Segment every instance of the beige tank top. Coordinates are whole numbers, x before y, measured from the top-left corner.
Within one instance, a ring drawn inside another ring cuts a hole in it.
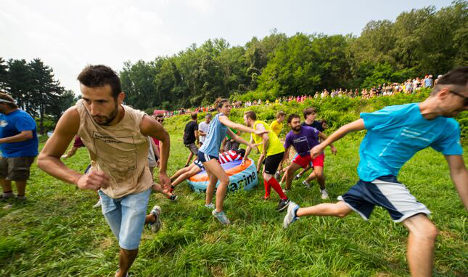
[[[85,106],[83,100],[79,100],[76,105],[80,118],[80,123],[78,134],[88,149],[91,162],[91,171],[100,171],[104,172],[110,176],[110,186],[101,190],[107,195],[112,198],[119,198],[127,195],[141,192],[150,188],[153,183],[152,176],[148,167],[148,139],[140,133],[140,123],[145,113],[123,105],[125,113],[121,121],[115,125],[111,126],[104,126],[96,123]]]

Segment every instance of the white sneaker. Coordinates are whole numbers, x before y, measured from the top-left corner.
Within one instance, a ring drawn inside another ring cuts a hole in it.
[[[93,204],[93,208],[96,208],[101,207],[102,203],[101,204],[101,199],[100,197],[98,201],[94,206]]]
[[[294,179],[295,180],[297,180],[301,178],[301,175],[299,174],[297,174]]]
[[[215,209],[215,205],[212,203],[207,204],[203,205],[207,208],[211,209]]]
[[[306,188],[310,188],[311,186],[312,185],[305,180],[301,183],[304,184]]]
[[[149,223],[150,228],[153,233],[155,233],[159,231],[162,225],[161,218],[160,220],[161,208],[157,205],[155,205],[151,211],[150,214],[151,214],[155,217],[155,221],[153,223]]]
[[[285,229],[292,223],[298,219],[297,215],[296,217],[296,212],[298,208],[299,210],[299,205],[291,201],[289,203],[286,215],[284,218],[283,223],[283,228],[285,228]]]
[[[324,199],[329,199],[328,193],[327,193],[326,189],[322,189],[324,190],[321,190],[321,199],[326,200]]]

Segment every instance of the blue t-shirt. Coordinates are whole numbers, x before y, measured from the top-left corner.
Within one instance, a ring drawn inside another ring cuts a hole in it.
[[[212,120],[209,125],[209,130],[205,140],[203,144],[198,151],[200,151],[211,156],[218,157],[219,155],[219,149],[221,145],[222,141],[226,136],[227,131],[227,127],[219,121],[219,116],[223,116],[225,114],[219,113]]]
[[[16,157],[33,157],[37,156],[38,152],[38,140],[36,130],[36,124],[33,118],[29,114],[22,110],[18,109],[6,115],[0,113],[0,138],[15,136],[23,131],[32,131],[34,137],[25,141],[9,143],[4,143],[0,144],[0,148],[2,152],[3,157],[9,158]]]
[[[286,150],[289,146],[293,145],[297,153],[302,157],[308,155],[311,149],[315,146],[319,144],[319,131],[312,127],[306,126],[302,126],[300,131],[297,135],[291,130],[286,136],[286,137],[284,146]]]
[[[360,159],[357,171],[361,180],[370,182],[381,176],[390,175],[397,176],[400,169],[415,153],[429,146],[445,155],[462,155],[463,152],[460,141],[460,131],[458,122],[454,119],[440,116],[432,120],[428,120],[423,117],[420,112],[418,103],[390,106],[378,111],[371,113],[361,113],[360,117],[364,120],[364,123],[367,133],[362,142],[359,149]]]

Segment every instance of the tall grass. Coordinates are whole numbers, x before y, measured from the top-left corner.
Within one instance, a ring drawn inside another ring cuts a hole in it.
[[[377,208],[368,222],[364,221],[355,213],[343,219],[328,217],[303,217],[284,231],[281,226],[284,213],[275,212],[278,197],[273,193],[270,201],[262,201],[263,187],[228,194],[224,208],[233,224],[226,227],[219,224],[203,206],[204,195],[191,192],[187,185],[181,184],[175,192],[180,196],[179,201],[171,202],[158,194],[152,195],[148,209],[156,203],[162,207],[163,228],[158,234],[144,231],[139,255],[132,268],[132,276],[400,276],[409,274],[405,256],[407,232],[403,225],[393,223],[385,210]],[[31,179],[27,188],[28,201],[24,204],[12,202],[12,208],[4,209],[8,203],[0,203],[0,276],[113,276],[118,263],[118,245],[99,210],[91,208],[98,198],[94,192],[78,190],[73,186],[54,179],[33,166]],[[451,182],[446,162],[440,153],[427,149],[419,153],[403,167],[399,180],[407,185],[411,192],[433,212],[432,219],[440,230],[435,251],[434,276],[468,276],[467,214]],[[339,153],[335,156],[326,150],[325,171],[329,193],[333,200],[357,181],[358,147],[363,136],[362,132],[347,137],[336,143]],[[168,172],[172,173],[184,164],[188,151],[182,144],[182,118],[169,119],[166,126],[171,135],[171,153]],[[321,202],[317,183],[310,189],[305,189],[300,180],[294,181],[289,197],[302,206],[313,205]],[[66,161],[67,166],[82,172],[89,162],[86,150],[80,149],[77,155]]]

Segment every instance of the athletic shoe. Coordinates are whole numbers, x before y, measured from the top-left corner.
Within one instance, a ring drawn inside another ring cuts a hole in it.
[[[17,201],[24,202],[27,200],[26,196],[22,195],[24,196],[18,196],[17,194],[16,199]]]
[[[321,189],[321,199],[322,199],[324,200],[329,198],[328,194],[326,190],[327,189],[323,189],[322,191]]]
[[[309,184],[305,179],[302,183],[303,184],[307,187],[305,188],[308,188],[308,190],[311,186],[310,182]]]
[[[300,174],[297,174],[294,179],[295,180],[297,180],[302,177],[301,176]]]
[[[15,197],[15,194],[12,192],[6,192],[8,193],[4,193],[0,194],[0,200],[4,201],[11,198]]]
[[[96,208],[101,207],[102,203],[101,204],[101,199],[100,197],[98,201],[94,206],[93,204],[93,208]]]
[[[170,199],[172,201],[176,201],[178,198],[178,196],[174,194],[173,194],[167,198]]]
[[[213,210],[212,213],[213,216],[218,219],[221,224],[226,225],[230,224],[230,222],[229,220],[223,211],[219,212],[216,212],[216,210]]]
[[[151,214],[155,217],[155,221],[149,224],[150,227],[152,232],[155,233],[159,231],[161,227],[162,223],[160,219],[161,208],[157,205],[155,205],[151,211],[150,214]]]
[[[300,208],[298,207],[300,206],[293,202],[290,202],[290,203],[287,210],[286,216],[284,217],[283,224],[283,228],[285,228],[285,229],[292,223],[298,219],[299,219],[296,215],[296,211]]]
[[[212,203],[207,204],[203,205],[207,208],[211,209],[215,209],[215,205]]]
[[[287,208],[290,202],[290,200],[288,199],[281,199],[278,204],[277,209],[278,212],[280,212]]]

